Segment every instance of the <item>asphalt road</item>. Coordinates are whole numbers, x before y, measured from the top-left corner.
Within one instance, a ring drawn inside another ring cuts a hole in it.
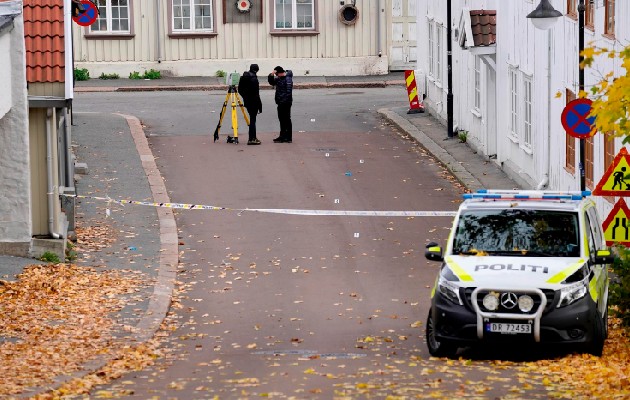
[[[80,94],[74,110],[129,113],[141,119],[172,201],[226,207],[216,211],[177,211],[176,216],[180,238],[180,290],[168,324],[175,330],[168,332],[165,348],[172,350],[152,368],[125,376],[103,390],[126,390],[129,398],[252,398],[260,396],[306,398],[412,396],[504,396],[523,383],[517,371],[474,355],[474,361],[430,359],[424,340],[424,324],[429,306],[430,293],[439,265],[424,260],[424,245],[433,240],[444,243],[451,220],[443,217],[368,217],[300,216],[235,210],[259,208],[346,210],[456,210],[462,192],[438,164],[418,146],[378,118],[376,108],[404,105],[406,94],[399,88],[314,90],[297,92],[293,112],[293,144],[273,144],[278,127],[270,91],[263,92],[264,111],[259,120],[260,146],[226,144],[225,135],[231,133],[229,119],[224,121],[221,140],[214,144],[211,138],[225,94],[202,92],[114,93]],[[544,395],[544,390],[537,386],[526,396]],[[244,122],[240,134],[246,139]]]

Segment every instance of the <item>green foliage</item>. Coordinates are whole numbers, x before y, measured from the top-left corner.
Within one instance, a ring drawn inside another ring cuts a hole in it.
[[[458,132],[458,139],[459,139],[461,143],[466,143],[468,134],[468,131],[465,131],[463,130]]]
[[[135,71],[131,72],[129,76],[129,79],[161,79],[161,72],[153,69],[151,69],[147,71],[146,70],[142,76],[139,72]]]
[[[226,76],[226,72],[222,70],[218,70],[217,72],[216,70],[215,76],[218,77],[224,77]]]
[[[610,286],[609,293],[610,304],[614,306],[610,309],[613,315],[620,318],[626,327],[630,327],[630,249],[623,246],[618,246],[617,251],[618,257],[613,265],[613,275]]]
[[[161,72],[153,69],[150,70],[145,72],[143,76],[144,79],[161,79]]]
[[[588,67],[592,65],[596,57],[607,57],[614,60],[619,59],[622,67],[625,71],[625,75],[616,75],[612,71],[602,76],[600,82],[591,88],[591,94],[594,98],[591,115],[596,117],[594,126],[598,132],[607,133],[624,137],[623,144],[630,143],[630,45],[625,48],[617,51],[604,48],[589,47],[583,51],[584,60],[581,66]],[[585,93],[579,97],[586,97]]]
[[[74,77],[76,81],[86,81],[90,79],[89,72],[86,68],[82,69],[75,68],[74,71]]]
[[[67,243],[65,254],[66,258],[66,261],[71,262],[75,261],[78,257],[78,253],[74,250],[75,246],[72,242],[68,240]]]
[[[41,261],[43,261],[57,264],[61,262],[59,256],[54,253],[47,251],[45,252],[44,252],[40,258]]]
[[[99,79],[106,80],[115,79],[119,79],[120,77],[119,75],[115,73],[109,74],[102,73],[99,77]]]

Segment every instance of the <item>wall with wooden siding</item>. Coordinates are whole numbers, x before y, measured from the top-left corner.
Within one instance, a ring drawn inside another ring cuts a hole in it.
[[[48,235],[49,231],[47,222],[48,216],[47,203],[47,169],[46,118],[47,110],[44,108],[30,109],[29,118],[30,163],[32,203],[32,232],[33,236],[42,235]]]
[[[387,72],[387,60],[385,48],[380,49],[384,55],[379,58],[378,22],[381,17],[381,36],[386,38],[385,13],[379,10],[379,0],[358,0],[359,17],[356,24],[348,26],[339,21],[338,12],[341,7],[339,1],[325,0],[316,0],[316,24],[320,34],[312,36],[275,36],[271,34],[271,22],[273,18],[270,9],[274,0],[266,0],[263,4],[263,22],[233,23],[223,23],[223,1],[216,0],[214,4],[216,36],[197,38],[169,38],[169,17],[167,0],[160,0],[160,20],[158,25],[158,3],[154,0],[131,0],[132,14],[135,37],[129,40],[86,38],[87,29],[74,25],[75,60],[78,66],[88,68],[92,77],[97,77],[101,72],[110,73],[117,72],[126,77],[130,71],[152,68],[170,72],[174,75],[213,75],[218,70],[242,70],[251,61],[258,61],[263,71],[270,70],[281,61],[291,65],[295,73],[302,74],[308,70],[311,75],[320,75],[319,71],[339,75],[350,72],[382,74]],[[381,44],[385,47],[386,41],[382,39]]]
[[[28,92],[29,96],[51,96],[56,97],[65,98],[65,87],[63,82],[54,82],[50,83],[30,83],[28,87]]]

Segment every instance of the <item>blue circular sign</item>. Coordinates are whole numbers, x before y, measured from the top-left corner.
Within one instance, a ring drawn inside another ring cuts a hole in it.
[[[82,0],[81,3],[85,11],[78,13],[80,14],[72,19],[77,23],[82,26],[89,26],[93,24],[96,20],[99,14],[98,9],[95,4],[88,0]]]
[[[562,113],[561,118],[562,125],[568,134],[579,139],[583,139],[593,136],[595,132],[592,132],[592,127],[595,121],[595,117],[589,115],[592,108],[592,102],[590,99],[582,98],[571,101],[567,104]]]

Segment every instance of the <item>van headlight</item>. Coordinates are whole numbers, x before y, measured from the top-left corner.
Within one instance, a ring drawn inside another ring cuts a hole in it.
[[[560,291],[560,300],[558,306],[558,308],[569,305],[582,298],[588,293],[588,281],[586,280],[581,281],[563,288]]]
[[[459,287],[450,280],[449,281],[449,277],[454,275],[447,266],[445,267],[439,277],[437,287],[438,285],[438,290],[441,295],[452,302],[459,305],[464,305],[459,295]]]

